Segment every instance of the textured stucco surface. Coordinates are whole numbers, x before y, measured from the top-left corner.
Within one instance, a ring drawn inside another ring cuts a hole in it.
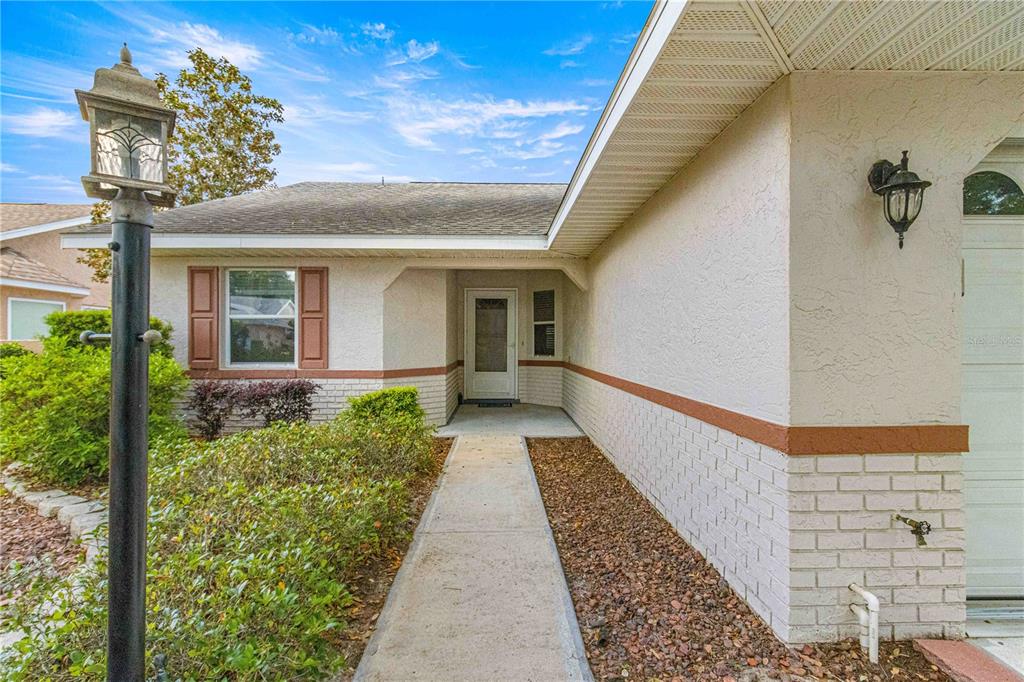
[[[961,200],[963,179],[1024,117],[1024,74],[914,73],[796,73],[790,77],[793,134],[791,171],[791,424],[883,424],[958,423],[960,395],[960,314]],[[881,200],[870,192],[865,178],[872,163],[882,157],[897,162],[902,149],[910,150],[910,168],[934,184],[927,190],[921,215],[910,228],[903,251],[882,213]]]
[[[407,269],[398,276],[384,292],[383,355],[385,369],[436,367],[446,365],[447,333],[449,329],[447,322],[447,305],[446,272],[442,270]]]
[[[569,305],[572,321],[566,353],[572,362],[628,380],[768,420],[785,423],[788,418],[789,382],[788,320],[788,265],[789,93],[784,81],[765,94],[722,134],[716,142],[653,197],[591,256],[588,271],[589,287],[586,292],[571,291]]]

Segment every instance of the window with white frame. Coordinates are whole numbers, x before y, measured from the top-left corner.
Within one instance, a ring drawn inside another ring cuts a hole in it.
[[[555,290],[545,290],[533,292],[534,356],[555,356]]]
[[[48,336],[49,330],[45,322],[46,316],[54,312],[64,311],[66,307],[65,302],[34,299],[8,298],[8,310],[7,339],[12,341],[19,340],[29,340],[39,337]]]
[[[226,345],[227,362],[229,366],[277,365],[292,366],[296,363],[296,271],[291,269],[232,269],[227,271],[226,329],[228,340]]]

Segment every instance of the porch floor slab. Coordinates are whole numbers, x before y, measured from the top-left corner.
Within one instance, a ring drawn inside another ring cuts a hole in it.
[[[507,434],[530,437],[576,437],[585,435],[561,408],[529,404],[514,404],[510,406],[488,407],[468,403],[459,406],[449,423],[438,430],[438,436],[453,436],[483,434]]]
[[[389,595],[383,611],[355,675],[355,680],[592,680],[576,618],[523,438],[519,436],[459,436]]]

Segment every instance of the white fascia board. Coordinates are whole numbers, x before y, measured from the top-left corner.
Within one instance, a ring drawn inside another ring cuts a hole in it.
[[[553,220],[548,233],[549,248],[557,235],[568,214],[597,164],[605,147],[647,76],[651,71],[689,2],[685,0],[660,0],[654,7],[598,123]]]
[[[152,236],[151,249],[166,249],[338,249],[361,250],[470,250],[529,251],[547,250],[547,238],[543,236],[496,236],[348,235],[229,234],[204,234],[156,233]],[[106,248],[111,238],[110,234],[67,234],[62,237],[62,248]]]
[[[77,296],[88,296],[91,291],[87,288],[55,284],[30,280],[24,280],[7,277],[0,277],[0,286],[13,287],[43,291],[61,293]]]
[[[0,236],[0,240],[5,241],[47,232],[60,229],[65,229],[84,224],[89,224],[92,218],[88,214],[84,216],[48,223],[23,227],[3,232]]]

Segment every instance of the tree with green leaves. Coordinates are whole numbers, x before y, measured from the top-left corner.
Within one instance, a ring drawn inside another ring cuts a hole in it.
[[[165,74],[157,74],[156,81],[164,103],[177,112],[175,129],[168,141],[168,182],[178,190],[177,205],[188,205],[271,187],[276,176],[272,161],[281,152],[271,125],[283,122],[283,107],[278,100],[253,93],[251,79],[225,58],[213,58],[199,47],[187,53],[192,66],[182,69],[173,82]],[[87,249],[78,260],[94,269],[94,281],[105,282],[110,276],[110,252],[106,249]],[[109,203],[100,201],[92,210],[92,223],[97,224],[109,221]]]

